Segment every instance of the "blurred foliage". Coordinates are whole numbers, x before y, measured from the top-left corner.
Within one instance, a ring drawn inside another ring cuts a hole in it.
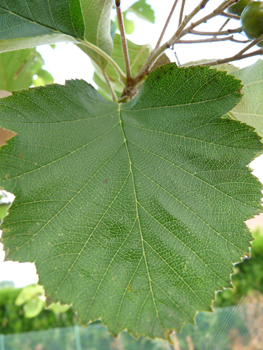
[[[71,308],[63,313],[55,313],[51,310],[49,310],[42,308],[41,312],[35,317],[31,318],[26,317],[25,312],[24,304],[16,305],[15,303],[20,293],[26,288],[21,288],[17,289],[8,287],[0,290],[0,326],[2,334],[8,334],[25,332],[43,330],[56,327],[67,327],[72,326],[79,323],[77,317]],[[35,299],[35,295],[30,300],[38,300],[40,299]],[[32,308],[32,301],[30,305]],[[37,302],[35,306],[38,307]]]
[[[233,289],[227,289],[222,292],[217,293],[216,300],[214,303],[214,307],[224,307],[229,306],[236,305],[242,302],[242,299],[246,298],[253,290],[257,290],[263,294],[263,227],[259,227],[251,232],[255,239],[252,244],[251,252],[251,256],[249,259],[245,259],[242,263],[236,265],[235,270],[236,274],[232,276],[233,284]]]
[[[11,92],[15,90],[25,89],[33,85],[38,86],[53,83],[54,80],[51,74],[42,68],[44,64],[44,60],[38,51],[34,48],[13,51],[0,53],[0,90],[5,90]]]
[[[151,23],[155,23],[155,16],[154,11],[150,5],[146,3],[146,0],[140,0],[135,2],[127,9],[127,10],[122,13],[123,17],[123,22],[126,35],[127,34],[131,34],[133,33],[135,29],[135,25],[134,21],[126,17],[130,15],[128,14],[133,14],[137,16],[139,18],[143,20],[147,21]],[[118,29],[119,29],[117,17],[116,15],[115,22]]]

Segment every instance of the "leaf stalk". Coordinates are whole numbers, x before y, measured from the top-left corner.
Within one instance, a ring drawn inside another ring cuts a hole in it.
[[[115,0],[116,9],[120,33],[122,48],[124,59],[125,66],[126,70],[127,81],[128,85],[129,83],[132,79],[130,63],[128,49],[127,43],[124,26],[122,13],[121,8],[121,1],[119,0]]]

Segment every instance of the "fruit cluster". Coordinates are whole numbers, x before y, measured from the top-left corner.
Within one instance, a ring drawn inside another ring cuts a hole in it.
[[[237,15],[241,17],[241,21],[242,29],[245,33],[249,39],[256,39],[263,34],[263,1],[240,0],[238,2],[232,5],[227,9],[228,13]],[[263,46],[262,40],[257,46]]]

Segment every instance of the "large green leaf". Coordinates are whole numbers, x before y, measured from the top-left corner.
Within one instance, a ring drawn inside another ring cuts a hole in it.
[[[0,38],[2,40],[33,37],[58,33],[64,34],[74,37],[72,38],[84,39],[84,25],[79,0],[37,0],[39,1],[31,0],[0,0],[0,23],[1,27]]]
[[[232,118],[248,124],[254,127],[262,139],[263,137],[263,61],[259,59],[256,63],[251,66],[238,70],[230,73],[237,78],[242,80],[243,87],[242,92],[245,94],[240,102],[229,114]]]
[[[107,63],[99,55],[85,46],[85,42],[89,42],[97,46],[108,54],[111,54],[113,44],[110,34],[110,13],[113,0],[37,0],[0,0],[0,24],[1,28],[0,37],[0,52],[9,51],[16,49],[26,48],[44,44],[49,44],[61,41],[72,41],[76,43],[82,43],[81,47],[99,66],[104,67]]]
[[[46,71],[41,68],[44,62],[40,54],[36,50],[31,48],[32,49],[27,49],[8,52],[0,53],[0,90],[5,90],[10,91],[17,90],[30,87],[33,83],[35,75],[42,78],[42,84],[49,83],[53,83],[53,79],[51,75]]]
[[[222,72],[205,67],[177,68],[173,63],[159,67],[149,75],[135,98],[126,104],[118,104],[105,100],[85,81],[68,81],[66,86],[52,85],[18,93],[0,100],[0,125],[19,134],[1,148],[0,160],[1,164],[0,186],[15,194],[16,198],[3,224],[3,240],[7,260],[34,261],[38,270],[40,284],[44,286],[49,301],[73,304],[83,322],[100,318],[114,335],[126,328],[132,334],[166,338],[172,329],[179,331],[185,322],[193,322],[197,310],[210,310],[215,291],[230,285],[230,275],[233,271],[233,266],[248,250],[252,237],[244,222],[261,210],[261,185],[246,166],[263,148],[259,138],[249,126],[232,120],[219,118],[233,108],[240,99],[240,82]]]

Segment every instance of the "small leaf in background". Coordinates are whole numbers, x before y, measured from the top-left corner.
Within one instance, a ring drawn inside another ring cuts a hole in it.
[[[25,303],[33,298],[41,296],[42,298],[44,295],[44,290],[42,286],[38,285],[29,285],[21,290],[15,301],[15,305],[17,305],[17,306],[25,304]]]
[[[70,305],[62,305],[59,303],[54,303],[50,305],[45,309],[51,310],[56,314],[63,313],[67,311],[71,308]]]
[[[233,65],[234,64],[224,63],[226,64],[222,64],[209,67],[212,69],[217,69],[221,71],[226,71],[224,72],[230,73],[235,71],[239,69],[239,68]],[[190,61],[182,65],[184,67],[196,66],[196,65],[209,62],[214,59],[201,59],[203,60],[191,61]]]
[[[135,29],[135,25],[134,21],[127,18],[127,13],[128,15],[127,11],[125,12],[123,12],[123,22],[125,30],[126,35],[127,34],[131,34],[133,33]]]
[[[41,85],[43,85],[54,82],[52,75],[43,69],[44,61],[41,56],[40,53],[36,51],[34,48],[0,53],[0,90],[6,90],[10,92],[17,90],[24,89],[29,87],[37,80],[33,77],[36,75],[41,78]]]
[[[233,119],[235,119],[254,127],[258,134],[263,138],[263,60],[259,60],[251,66],[238,70],[230,73],[238,79],[242,80],[243,87],[242,90],[243,97],[236,107],[227,114]]]
[[[131,6],[129,8],[127,11],[132,12],[138,17],[142,19],[150,22],[153,23],[155,22],[155,16],[154,11],[149,4],[146,3],[146,0],[140,0],[136,2]]]
[[[205,67],[178,68],[175,64],[161,65],[149,75],[136,97],[126,104],[117,104],[106,100],[90,85],[83,81],[70,81],[65,85],[50,85],[19,92],[0,100],[0,124],[18,134],[0,149],[1,166],[0,186],[15,194],[16,199],[2,225],[3,229],[2,241],[7,251],[6,259],[35,262],[40,280],[50,301],[73,305],[82,321],[87,322],[100,319],[114,335],[125,329],[137,337],[143,334],[150,337],[168,338],[171,330],[179,331],[185,323],[193,323],[197,311],[210,310],[216,291],[229,286],[233,267],[248,251],[252,237],[244,222],[261,211],[262,186],[247,166],[254,157],[263,152],[263,147],[257,134],[247,125],[231,120],[220,119],[241,100],[240,82],[226,73]]]
[[[231,74],[231,73],[236,71],[240,69],[232,64],[226,63],[225,64],[215,65],[217,66],[213,66],[210,68],[215,68],[222,71],[226,71],[227,73]]]
[[[31,318],[35,317],[41,313],[41,312],[44,308],[44,300],[38,299],[39,298],[34,298],[29,300],[24,304],[23,308],[25,317],[27,318]]]

